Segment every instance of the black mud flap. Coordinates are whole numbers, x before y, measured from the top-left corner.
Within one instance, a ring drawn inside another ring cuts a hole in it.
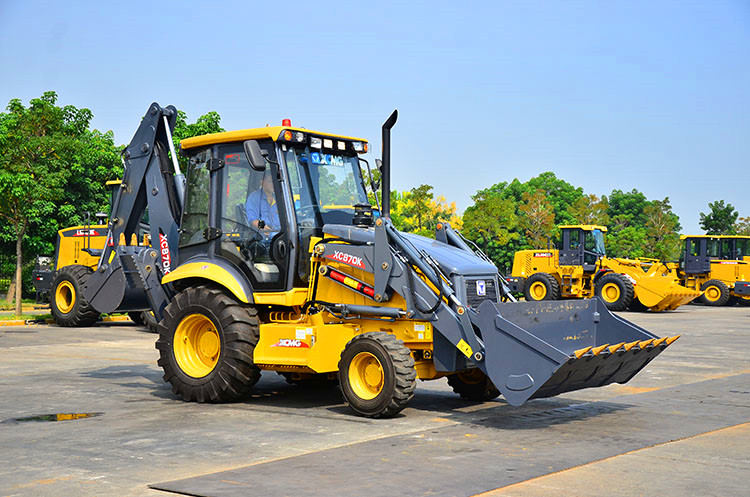
[[[472,319],[480,331],[485,346],[486,356],[480,365],[511,405],[517,406],[532,398],[548,397],[583,388],[603,386],[614,382],[623,383],[627,382],[678,337],[660,338],[637,326],[611,313],[599,299],[586,300],[523,302],[497,304],[487,301],[483,302]]]

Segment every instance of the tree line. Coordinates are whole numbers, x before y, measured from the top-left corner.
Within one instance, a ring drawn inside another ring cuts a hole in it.
[[[0,275],[12,274],[12,278],[0,279],[0,292],[6,292],[9,302],[18,294],[32,295],[31,273],[37,256],[54,254],[57,230],[84,223],[84,213],[107,212],[109,200],[105,182],[122,176],[121,152],[125,145],[116,145],[112,131],[103,132],[90,128],[93,114],[89,109],[58,105],[58,94],[50,91],[24,105],[19,99],[12,99],[0,116],[0,263]],[[530,248],[542,248],[554,244],[560,224],[600,224],[608,227],[607,248],[612,255],[622,257],[652,257],[674,261],[679,251],[679,218],[672,210],[669,199],[649,200],[642,192],[614,190],[608,195],[589,194],[548,171],[526,181],[501,182],[476,192],[462,217],[458,214],[455,203],[435,194],[431,185],[422,184],[408,190],[391,192],[391,217],[398,229],[433,237],[437,221],[447,221],[482,248],[504,272],[510,268],[515,251]],[[708,213],[700,213],[701,227],[709,234],[750,234],[750,217],[741,217],[731,204],[719,200],[710,203]],[[219,114],[211,111],[189,124],[185,114],[179,110],[174,135],[176,145],[183,138],[222,131]],[[20,315],[20,298],[16,302],[16,312]]]
[[[517,179],[507,182],[501,182],[476,192],[471,198],[473,202],[459,218],[455,211],[455,204],[446,205],[444,198],[434,199],[432,186],[424,184],[405,192],[391,192],[392,219],[399,229],[431,236],[438,221],[448,221],[489,255],[501,271],[510,272],[515,251],[530,249],[541,249],[556,246],[559,234],[558,225],[589,224],[607,226],[606,242],[608,255],[625,258],[648,257],[671,261],[678,259],[681,245],[679,238],[681,227],[678,216],[673,212],[669,198],[650,200],[636,188],[630,191],[614,190],[608,195],[590,194],[558,177],[552,172],[545,172],[524,182]],[[721,200],[709,203],[708,213],[700,213],[700,225],[706,234],[739,234],[750,235],[750,217],[741,217],[732,205]],[[418,226],[415,221],[416,213],[423,213]]]

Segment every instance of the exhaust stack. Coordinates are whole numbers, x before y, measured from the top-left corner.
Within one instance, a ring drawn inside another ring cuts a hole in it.
[[[390,218],[391,165],[390,160],[390,131],[397,121],[398,113],[396,108],[382,126],[382,165],[381,174],[382,188],[381,192],[382,198],[382,208],[381,217]]]

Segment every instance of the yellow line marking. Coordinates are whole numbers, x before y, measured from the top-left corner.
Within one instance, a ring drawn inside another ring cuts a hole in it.
[[[705,435],[712,434],[726,430],[736,429],[745,426],[750,426],[750,423],[745,422],[734,425],[704,432],[660,443],[655,444],[632,450],[616,455],[592,461],[535,477],[519,482],[503,486],[489,491],[474,495],[473,497],[483,497],[500,496],[496,492],[521,486],[522,485],[554,475],[593,465],[601,462],[636,453],[653,448],[695,438]]]

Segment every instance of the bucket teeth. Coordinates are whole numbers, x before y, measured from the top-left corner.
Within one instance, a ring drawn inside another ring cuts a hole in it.
[[[626,343],[624,342],[622,342],[620,343],[609,347],[609,351],[610,353],[614,353],[616,351],[622,346]]]
[[[680,338],[681,335],[675,335],[677,336],[669,337],[666,340],[666,344],[669,345],[670,345],[679,338]]]
[[[574,356],[578,359],[579,359],[590,350],[593,348],[590,346],[585,348],[577,350],[574,352]]]
[[[625,351],[629,351],[639,343],[637,340],[632,342],[624,344],[623,346],[625,350]]]
[[[656,347],[660,345],[666,341],[667,339],[667,337],[663,337],[653,342],[653,346]]]
[[[639,342],[638,344],[641,349],[643,349],[650,345],[654,342],[654,339],[649,339],[651,340],[647,340]]]
[[[603,350],[609,346],[609,344],[606,344],[601,346],[593,348],[592,348],[591,352],[592,352],[594,356],[599,355]]]

